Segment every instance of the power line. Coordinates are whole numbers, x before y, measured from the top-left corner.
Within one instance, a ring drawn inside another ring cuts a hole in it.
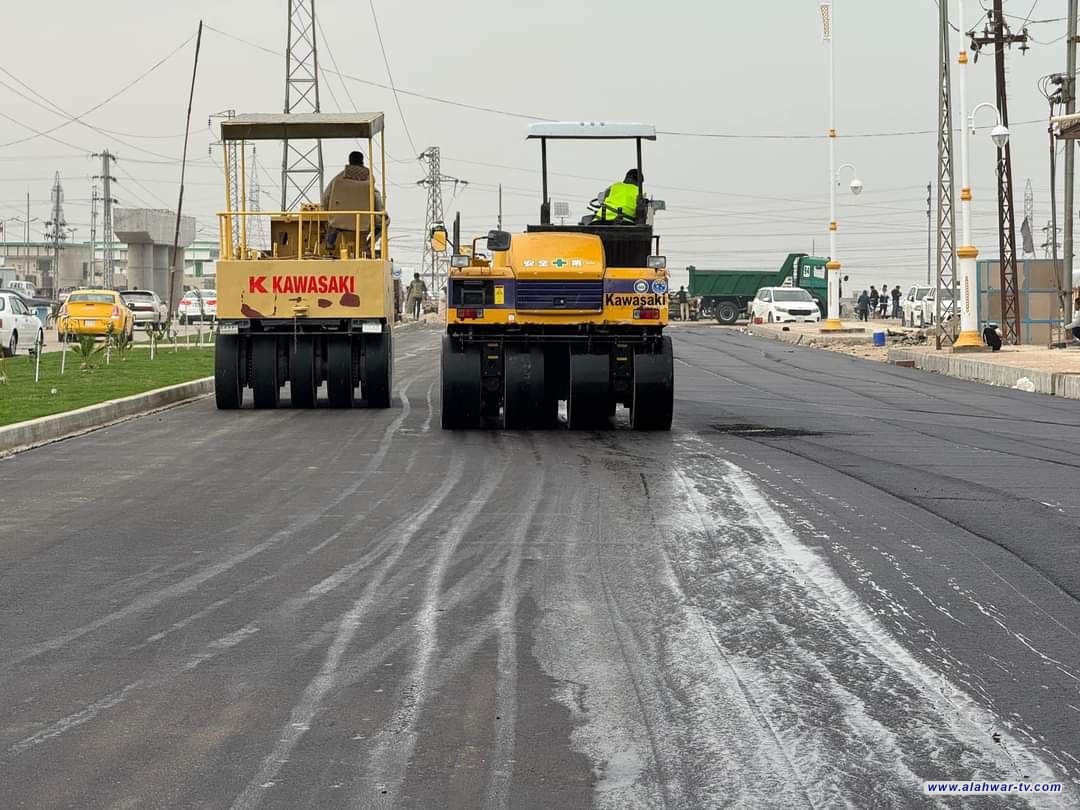
[[[397,89],[393,79],[391,70],[374,4],[374,0],[369,0],[372,17],[391,89],[393,93],[396,106],[402,121],[403,127],[413,153],[417,155],[419,160],[419,152],[416,147],[410,132],[402,107]]]

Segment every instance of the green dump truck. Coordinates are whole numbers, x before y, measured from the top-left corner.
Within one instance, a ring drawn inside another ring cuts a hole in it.
[[[762,287],[796,286],[806,289],[817,301],[824,317],[827,307],[826,258],[812,257],[806,254],[788,254],[781,268],[775,271],[703,270],[689,265],[689,292],[692,297],[701,299],[700,309],[701,317],[715,317],[720,324],[734,324],[747,309],[749,303]]]

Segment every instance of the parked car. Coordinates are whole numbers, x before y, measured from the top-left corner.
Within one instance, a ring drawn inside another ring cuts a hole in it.
[[[58,338],[62,341],[69,338],[84,335],[102,336],[108,333],[134,335],[135,322],[133,313],[116,291],[104,289],[79,289],[70,293],[60,309],[57,319]]]
[[[17,292],[25,298],[35,298],[37,294],[34,284],[29,281],[23,280],[11,280],[4,283],[3,288]]]
[[[927,326],[934,325],[937,321],[937,288],[930,288],[921,302],[921,310],[916,310],[916,317],[921,318],[921,322],[916,323]],[[951,291],[947,289],[943,291],[941,304],[942,320],[947,321],[953,316],[954,306]]]
[[[932,290],[931,286],[913,285],[908,290],[901,303],[901,325],[914,327],[921,326],[920,319],[922,311],[922,303],[927,294]]]
[[[177,306],[177,317],[182,322],[203,321],[216,318],[217,294],[215,289],[192,289],[187,291]]]
[[[38,341],[44,341],[44,326],[40,319],[34,314],[20,295],[14,292],[0,292],[0,346],[6,356],[15,356],[20,351],[32,351]]]
[[[168,318],[168,307],[153,290],[128,290],[120,293],[121,298],[133,312],[136,326],[142,326],[147,324],[158,325],[163,324]]]
[[[794,287],[767,287],[759,289],[750,305],[749,314],[751,322],[784,323],[798,322],[815,323],[820,321],[821,315],[816,299],[806,289]]]

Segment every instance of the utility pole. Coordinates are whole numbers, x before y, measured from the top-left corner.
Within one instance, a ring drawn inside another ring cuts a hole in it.
[[[823,28],[823,40],[828,44],[829,95],[829,127],[828,131],[829,171],[828,181],[829,185],[830,220],[828,225],[830,253],[826,268],[827,298],[827,318],[820,331],[840,331],[843,327],[840,319],[839,286],[841,263],[838,258],[837,241],[836,188],[838,175],[836,165],[836,87],[835,56],[832,5],[831,0],[822,0],[820,6]]]
[[[1069,291],[1063,297],[1064,323],[1068,324],[1073,320],[1072,303],[1074,249],[1073,223],[1074,213],[1074,184],[1075,140],[1065,139],[1064,180],[1064,290]],[[1066,114],[1074,114],[1076,107],[1076,57],[1078,0],[1069,0],[1067,24],[1067,64],[1063,89]]]
[[[1034,226],[1034,200],[1032,183],[1029,177],[1025,183],[1024,202],[1024,217],[1021,229],[1022,247],[1021,254],[1026,258],[1035,256],[1035,249],[1032,234],[1032,230]]]
[[[927,259],[927,286],[932,285],[932,250],[933,236],[932,213],[932,184],[928,182],[927,187],[927,211],[926,209],[928,228]]]
[[[91,286],[96,285],[96,247],[98,204],[100,199],[98,189],[96,184],[92,186],[91,207],[90,236],[90,258],[88,270],[88,281]]]
[[[957,288],[954,198],[955,194],[954,171],[954,144],[951,87],[951,67],[950,28],[947,2],[939,2],[939,71],[937,92],[938,98],[938,147],[937,182],[938,188],[937,231],[936,298],[941,302],[943,293],[947,290],[952,301],[957,302]],[[938,317],[935,326],[935,345],[938,350],[955,342],[958,332],[958,318],[943,319]],[[966,52],[961,53],[966,59]]]
[[[999,216],[999,258],[1002,314],[1001,325],[1004,343],[1015,344],[1020,343],[1020,315],[1016,257],[1016,243],[1011,154],[1011,145],[1007,142],[997,149],[998,208]],[[1006,60],[1006,48],[1018,43],[1022,52],[1026,52],[1028,36],[1026,29],[1019,34],[1013,34],[1007,25],[1003,11],[1003,0],[994,0],[993,10],[987,12],[989,25],[985,27],[981,36],[972,36],[971,40],[977,61],[980,48],[991,44],[994,48],[996,83],[996,103],[1001,126],[1008,128]]]
[[[46,279],[45,289],[54,293],[59,286],[58,282],[60,275],[60,257],[64,242],[67,238],[67,227],[63,209],[64,194],[59,171],[56,171],[54,180],[54,184],[51,195],[51,209],[50,218],[46,224],[46,239],[52,241],[53,257],[51,270]]]
[[[418,158],[427,162],[427,175],[424,179],[417,181],[417,185],[427,189],[427,204],[424,239],[424,248],[420,274],[427,274],[429,279],[429,290],[434,297],[441,289],[447,260],[443,251],[436,251],[432,243],[432,236],[435,230],[442,228],[445,232],[442,192],[442,184],[453,183],[456,191],[457,185],[467,185],[467,181],[441,174],[440,151],[438,145],[427,148]]]
[[[284,109],[285,114],[320,113],[320,105],[315,15],[315,0],[289,0]],[[282,212],[291,210],[304,202],[317,202],[321,198],[324,168],[321,141],[287,141],[283,143],[281,205]]]
[[[102,286],[109,289],[114,288],[114,276],[115,266],[113,252],[113,239],[114,241],[112,207],[117,200],[112,197],[111,185],[116,179],[111,173],[111,161],[116,161],[116,156],[106,150],[101,153],[95,153],[93,157],[102,157],[102,174],[94,178],[102,180],[103,223],[102,227],[103,259]]]

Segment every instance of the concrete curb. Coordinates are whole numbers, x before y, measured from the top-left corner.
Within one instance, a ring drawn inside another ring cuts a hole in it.
[[[1080,375],[1073,373],[1059,373],[987,362],[960,355],[940,354],[903,348],[889,349],[887,357],[889,362],[929,372],[1000,387],[1013,388],[1022,377],[1032,381],[1036,393],[1072,399],[1080,399]]]
[[[214,377],[199,379],[85,407],[75,410],[18,423],[0,428],[0,456],[56,441],[103,427],[112,423],[134,417],[210,394],[214,389]]]

